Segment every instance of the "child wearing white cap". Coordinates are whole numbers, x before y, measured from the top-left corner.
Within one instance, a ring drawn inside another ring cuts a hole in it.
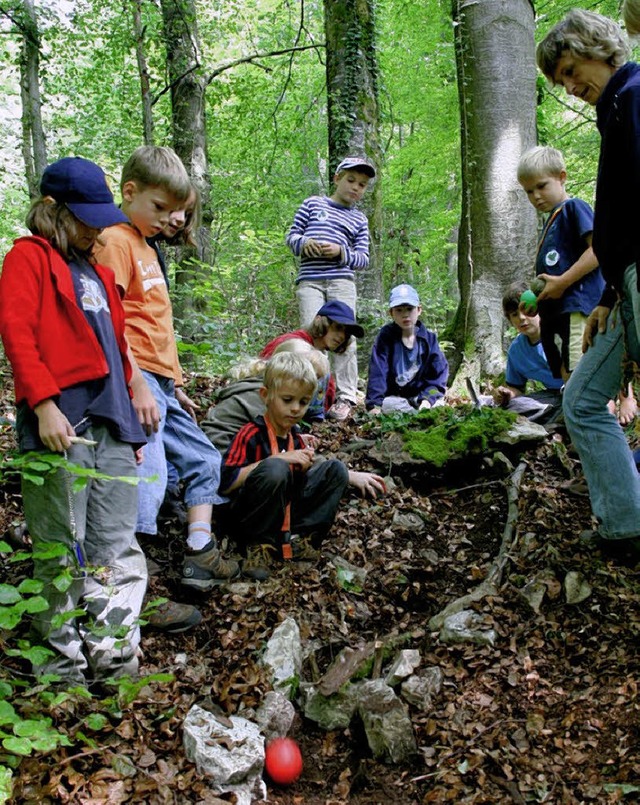
[[[336,300],[344,303],[356,312],[356,294],[355,271],[368,268],[369,262],[369,234],[367,217],[354,206],[360,201],[371,179],[375,177],[375,168],[363,157],[352,156],[343,159],[337,167],[334,177],[334,190],[331,196],[313,196],[305,200],[297,211],[286,240],[294,255],[300,258],[299,274],[296,280],[301,326],[306,329],[325,303]],[[337,389],[337,399],[326,414],[329,419],[340,421],[348,418],[356,401],[358,373],[355,342],[351,342],[345,352],[334,356],[334,372]]]
[[[392,289],[389,302],[389,312],[393,321],[383,326],[375,339],[371,355],[365,404],[369,413],[411,412],[433,406],[443,399],[448,378],[448,363],[439,346],[436,334],[426,328],[419,319],[422,309],[417,291],[409,284],[401,284]]]

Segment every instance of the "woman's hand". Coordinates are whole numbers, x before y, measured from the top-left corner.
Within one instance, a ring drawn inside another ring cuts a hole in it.
[[[593,345],[593,339],[597,333],[603,334],[606,330],[607,320],[612,308],[598,305],[591,313],[586,321],[583,335],[582,348],[582,352],[585,353],[589,347]]]

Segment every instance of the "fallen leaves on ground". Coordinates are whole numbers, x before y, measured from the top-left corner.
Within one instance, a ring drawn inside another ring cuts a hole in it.
[[[241,583],[195,600],[178,585],[184,538],[180,524],[165,519],[161,537],[148,549],[164,570],[150,581],[150,597],[163,596],[198,604],[205,618],[192,632],[173,636],[147,631],[143,639],[143,671],[174,673],[174,682],[143,687],[132,705],[114,710],[101,728],[91,732],[82,721],[105,706],[102,699],[72,700],[50,711],[55,724],[75,738],[73,746],[23,759],[16,774],[15,803],[149,804],[234,802],[232,795],[217,797],[214,786],[183,756],[181,723],[192,704],[209,701],[223,717],[256,707],[271,686],[259,655],[276,626],[289,614],[296,619],[309,654],[303,673],[307,679],[318,679],[343,647],[355,648],[391,632],[409,632],[412,646],[421,652],[422,666],[438,665],[444,673],[444,687],[428,713],[410,708],[420,755],[407,767],[386,766],[371,759],[357,722],[347,730],[327,733],[299,717],[292,730],[306,760],[302,777],[290,790],[269,786],[269,802],[284,805],[374,805],[378,803],[611,803],[636,800],[640,787],[639,637],[640,575],[637,569],[616,565],[582,546],[577,535],[591,524],[588,497],[580,494],[579,463],[567,453],[560,435],[524,455],[528,464],[521,487],[516,538],[499,594],[476,603],[475,608],[498,636],[495,646],[443,645],[427,626],[430,617],[481,582],[500,545],[507,509],[504,481],[485,465],[461,466],[434,480],[413,466],[405,473],[374,463],[367,445],[375,436],[364,414],[349,423],[320,425],[321,451],[342,457],[352,469],[375,471],[395,481],[384,498],[373,501],[347,496],[317,566],[289,564],[264,583]],[[20,519],[18,486],[10,478],[0,490],[0,529]],[[561,585],[569,571],[579,572],[592,590],[580,604],[567,604]],[[366,570],[364,586],[350,589],[339,580],[332,554]],[[543,586],[539,612],[534,611],[519,591],[535,578]],[[29,572],[24,563],[3,566],[4,580],[11,581]],[[11,445],[10,429],[5,425],[0,434],[4,450]],[[343,451],[353,441],[363,441],[361,448]],[[206,409],[206,388],[199,393]]]

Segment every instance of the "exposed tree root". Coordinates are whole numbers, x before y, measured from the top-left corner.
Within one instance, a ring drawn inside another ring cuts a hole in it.
[[[503,573],[515,538],[515,527],[518,517],[518,498],[520,485],[527,463],[523,461],[516,468],[508,480],[507,491],[508,511],[500,547],[497,556],[489,567],[485,580],[472,591],[452,601],[442,610],[431,618],[428,625],[431,631],[436,631],[440,630],[446,618],[465,609],[471,604],[481,600],[487,596],[496,595],[502,580]]]

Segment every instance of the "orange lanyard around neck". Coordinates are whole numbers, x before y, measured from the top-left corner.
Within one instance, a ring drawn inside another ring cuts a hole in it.
[[[278,438],[274,428],[266,413],[264,418],[267,428],[270,450],[270,455],[276,456],[281,452],[278,443]],[[289,502],[285,509],[284,517],[281,529],[282,532],[290,532],[291,506]],[[295,446],[292,433],[289,431],[287,438],[287,451],[293,451]]]

